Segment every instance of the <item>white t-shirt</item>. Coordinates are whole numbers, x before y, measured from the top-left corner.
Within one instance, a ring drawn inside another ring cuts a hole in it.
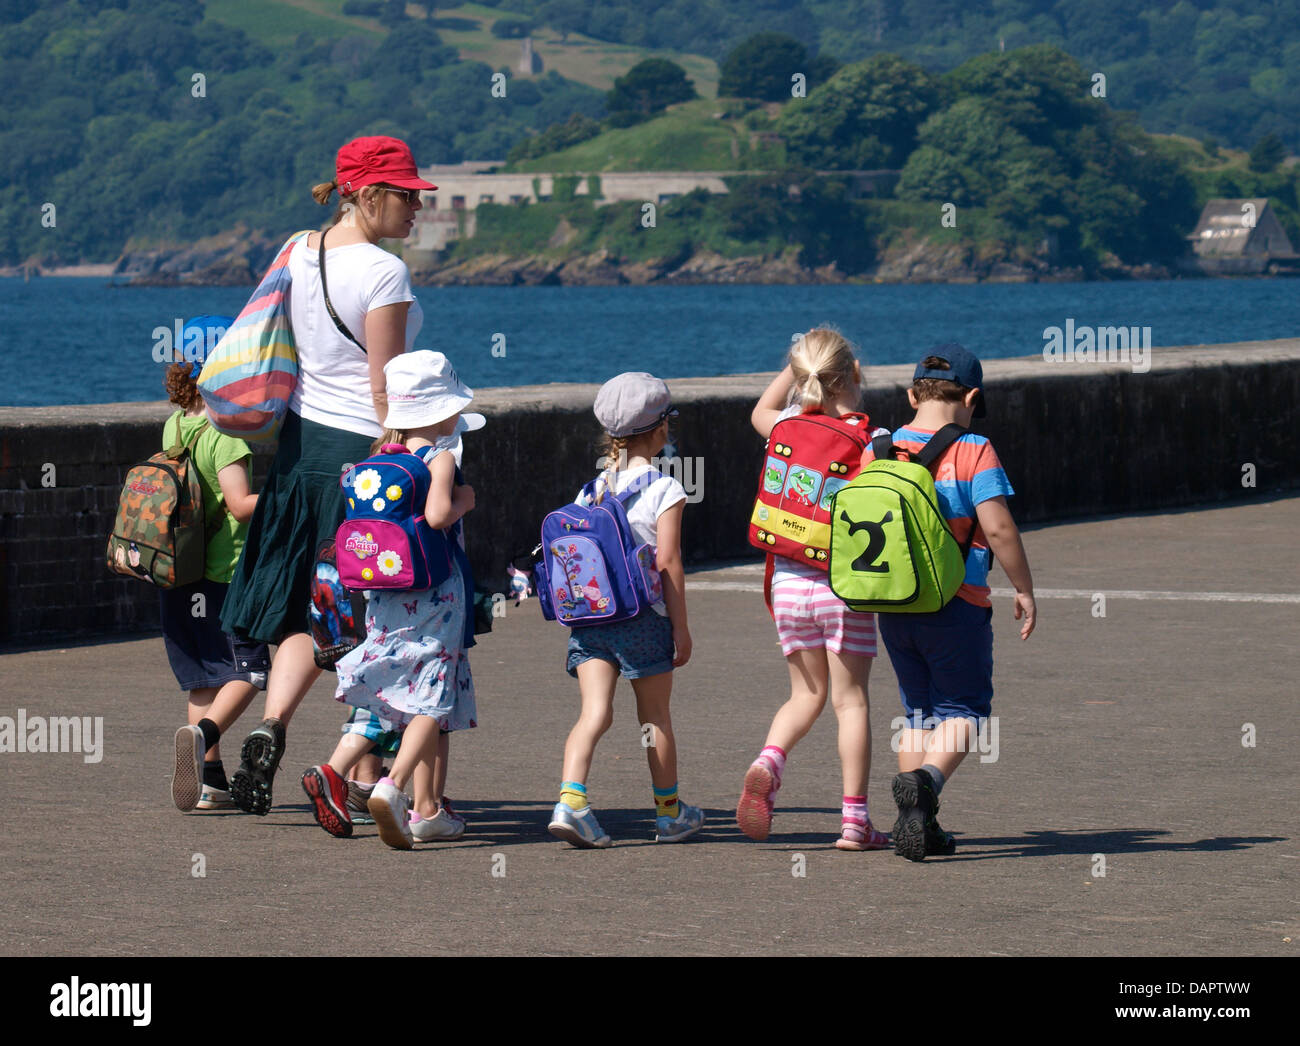
[[[828,581],[827,571],[795,559],[777,555],[774,559],[774,567],[772,581],[773,587],[781,583],[794,580],[811,578]],[[802,409],[797,403],[787,407],[778,415],[778,422],[802,413]],[[870,439],[882,434],[889,435],[889,430],[874,426],[867,435]]]
[[[657,522],[660,515],[666,510],[687,499],[687,493],[681,483],[673,477],[660,474],[660,478],[656,479],[628,501],[625,507],[629,524],[638,543],[657,544]],[[615,474],[614,493],[621,494],[639,477],[648,472],[658,472],[651,465],[630,467]],[[667,617],[667,610],[662,600],[651,605],[657,613]],[[581,490],[574,503],[583,504]]]
[[[299,363],[299,381],[290,401],[290,409],[310,421],[377,438],[382,432],[371,395],[369,361],[363,351],[339,332],[326,309],[319,273],[318,248],[308,248],[306,238],[294,247],[289,259],[291,282],[288,294],[289,312]],[[327,246],[326,259],[330,299],[343,324],[365,345],[365,315],[373,309],[400,302],[411,302],[406,324],[406,352],[411,350],[422,324],[423,311],[412,293],[408,269],[403,261],[372,243]]]

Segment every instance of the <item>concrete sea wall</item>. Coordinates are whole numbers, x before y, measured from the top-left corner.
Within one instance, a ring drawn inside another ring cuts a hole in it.
[[[1300,399],[1300,339],[1153,350],[1143,374],[1124,363],[1050,363],[1039,357],[987,361],[985,368],[989,416],[974,427],[991,438],[1017,491],[1011,509],[1022,523],[1101,513],[1122,513],[1252,497],[1300,486],[1300,430],[1294,422]],[[109,573],[102,561],[125,469],[157,451],[168,405],[159,403],[0,409],[0,643],[14,645],[158,627],[157,594],[150,587]],[[475,399],[490,425],[466,439],[465,471],[477,494],[477,509],[466,519],[469,552],[481,584],[502,586],[508,557],[535,544],[540,519],[594,474],[599,430],[591,411],[596,385],[559,384],[482,390]],[[680,414],[674,431],[683,480],[703,496],[686,511],[683,541],[688,562],[759,555],[746,544],[746,528],[764,448],[747,418],[770,374],[669,381]],[[905,395],[912,366],[865,368],[865,407],[874,421],[894,428],[910,418]],[[266,472],[270,448],[254,456],[255,489]]]

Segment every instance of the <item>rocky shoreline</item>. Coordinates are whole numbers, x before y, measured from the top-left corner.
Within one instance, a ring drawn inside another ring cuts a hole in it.
[[[728,258],[706,249],[683,258],[631,261],[610,255],[605,249],[578,256],[485,254],[432,266],[422,259],[410,258],[413,284],[424,286],[567,286],[765,284],[1049,282],[1079,281],[1090,277],[1080,268],[1054,265],[1041,257],[967,244],[940,244],[919,240],[893,245],[882,251],[874,266],[860,273],[846,274],[834,263],[816,268],[801,265],[793,248],[781,253]],[[105,276],[122,279],[125,286],[254,286],[284,239],[238,229],[182,247],[130,247],[112,264],[0,269],[0,276]],[[1117,263],[1092,276],[1102,279],[1168,279],[1177,274],[1162,266],[1125,266]]]

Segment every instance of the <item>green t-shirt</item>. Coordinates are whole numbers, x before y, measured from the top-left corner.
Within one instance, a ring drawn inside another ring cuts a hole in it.
[[[209,525],[220,514],[222,523],[208,543],[204,578],[223,583],[229,583],[241,553],[247,531],[247,524],[239,522],[226,510],[218,476],[221,469],[244,460],[247,473],[252,452],[244,440],[220,433],[209,424],[190,446],[192,460],[197,469],[203,494],[205,517]],[[206,421],[203,415],[188,417],[180,414],[181,440],[191,439],[195,430]],[[163,426],[163,450],[169,449],[177,442],[176,421],[178,415],[174,414]]]

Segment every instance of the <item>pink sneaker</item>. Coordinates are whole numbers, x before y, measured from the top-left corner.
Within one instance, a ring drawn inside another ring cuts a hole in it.
[[[755,841],[765,841],[770,833],[776,788],[776,780],[770,765],[764,760],[759,760],[749,767],[745,775],[742,794],[739,800],[736,815],[738,825],[744,834]]]
[[[842,822],[841,837],[834,842],[837,849],[853,851],[881,850],[886,848],[891,844],[887,835],[876,830],[868,819],[864,826],[851,822]]]

